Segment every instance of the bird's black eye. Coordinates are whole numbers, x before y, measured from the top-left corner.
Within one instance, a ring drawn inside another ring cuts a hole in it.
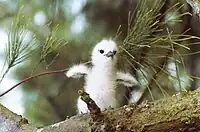
[[[104,53],[104,50],[103,51],[102,49],[98,51],[102,54]]]
[[[113,51],[114,56],[117,52],[118,51]]]

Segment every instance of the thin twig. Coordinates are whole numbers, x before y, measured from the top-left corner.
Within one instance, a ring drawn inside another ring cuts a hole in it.
[[[4,96],[6,94],[21,84],[26,82],[32,79],[36,78],[40,76],[52,74],[62,73],[67,71],[69,69],[67,68],[65,69],[58,70],[52,71],[44,72],[34,75],[33,75],[29,77],[24,79],[18,83],[13,86],[9,89],[1,94],[0,93],[0,97]],[[87,64],[91,62],[92,61],[88,61],[82,64]]]
[[[52,74],[62,73],[67,71],[68,69],[69,68],[60,70],[53,71],[43,72],[29,77],[24,79],[18,83],[13,86],[12,87],[1,94],[0,93],[0,97],[4,96],[6,94],[21,84],[26,82],[32,79],[36,78],[40,76]]]

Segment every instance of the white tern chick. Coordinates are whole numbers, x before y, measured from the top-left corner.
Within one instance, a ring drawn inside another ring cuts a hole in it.
[[[112,108],[116,108],[121,106],[122,105],[120,101],[118,101],[123,99],[116,99],[116,95],[117,93],[116,89],[117,87],[117,83],[123,84],[124,85],[128,87],[130,87],[137,84],[138,83],[134,77],[130,74],[129,73],[117,72],[116,69],[117,56],[116,55],[117,51],[118,51],[116,43],[112,40],[102,40],[95,46],[92,52],[91,60],[92,66],[91,68],[83,64],[77,65],[74,66],[67,71],[66,75],[67,77],[78,78],[84,75],[85,75],[85,82],[84,89],[96,103],[100,108],[102,110],[103,110],[110,107]],[[79,113],[87,113],[88,111],[87,105],[79,98],[77,104],[78,109]],[[124,93],[119,93],[122,94]]]

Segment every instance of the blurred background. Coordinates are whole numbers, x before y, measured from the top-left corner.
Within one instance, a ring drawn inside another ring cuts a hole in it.
[[[42,45],[45,43],[49,33],[53,32],[55,37],[59,39],[65,40],[63,46],[45,56],[44,60],[40,61],[41,55],[40,53],[41,49],[36,50],[27,60],[21,63],[10,70],[0,85],[0,92],[5,91],[21,80],[40,72],[63,69],[68,68],[75,64],[83,63],[88,61],[93,46],[102,39],[107,38],[112,38],[116,37],[117,32],[120,26],[121,33],[116,40],[119,45],[127,37],[128,23],[128,16],[129,12],[134,11],[139,0],[50,0],[0,0],[0,63],[3,69],[5,57],[4,50],[8,41],[9,28],[21,7],[24,18],[21,24],[26,23],[30,23],[26,30],[26,34],[22,43],[29,43],[32,39],[36,39],[36,45]],[[31,124],[38,126],[49,125],[63,120],[76,114],[76,103],[78,96],[77,90],[83,87],[84,79],[68,79],[63,73],[43,76],[31,80],[8,93],[0,99],[1,104],[8,108],[12,111],[23,116],[28,119]],[[190,50],[181,49],[176,51],[181,52],[181,58],[185,64],[180,63],[177,67],[173,57],[168,57],[160,64],[154,63],[159,67],[163,66],[168,76],[158,75],[159,71],[155,71],[156,74],[152,74],[147,81],[142,77],[140,72],[136,71],[123,59],[119,59],[119,68],[132,73],[141,84],[138,86],[130,89],[134,98],[132,102],[139,103],[145,100],[153,100],[163,98],[174,94],[184,90],[195,90],[199,85],[198,76],[200,71],[199,66],[199,56],[198,52],[200,48],[198,39],[190,39],[185,42]],[[193,9],[183,0],[164,0],[162,8],[158,11],[162,16],[159,21],[165,22],[165,29],[170,29],[173,33],[190,35],[199,36],[200,32],[199,19],[196,15],[180,15],[186,12],[193,13]],[[154,62],[158,62],[155,56],[167,56],[162,51],[153,49],[150,53],[154,54]],[[141,48],[134,52],[134,56],[141,56],[140,52]],[[152,0],[147,0],[148,7],[154,6]],[[173,18],[174,21],[165,21]],[[167,34],[164,31],[159,34]],[[178,2],[178,6],[173,6]],[[142,49],[145,53],[147,49]],[[153,77],[155,81],[150,80]],[[138,17],[134,16],[133,20]],[[147,67],[146,71],[150,70]],[[157,84],[159,86],[153,86]],[[178,21],[178,19],[183,21]]]

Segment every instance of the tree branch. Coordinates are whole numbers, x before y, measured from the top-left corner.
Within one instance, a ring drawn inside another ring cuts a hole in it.
[[[94,123],[91,119],[91,114],[79,115],[71,118],[67,120],[56,125],[45,127],[41,130],[46,131],[59,131],[63,130],[72,131],[101,131],[99,130],[106,131],[132,131],[140,132],[171,131],[178,131],[182,132],[191,131],[196,131],[200,130],[200,125],[199,127],[200,119],[200,108],[199,104],[200,100],[199,95],[200,97],[200,89],[193,92],[183,92],[172,97],[165,99],[153,102],[148,103],[144,103],[138,106],[135,105],[125,106],[118,109],[102,111],[101,114],[103,115],[102,118],[101,123],[96,124],[94,129]],[[72,124],[76,124],[76,126],[72,125]],[[70,128],[70,123],[72,126]]]
[[[8,110],[2,106],[0,106],[0,124],[5,130],[18,132],[19,131],[35,131],[37,130],[41,132],[53,132],[57,131],[62,132],[76,132],[83,131],[85,132],[90,131],[95,132],[99,131],[110,132],[114,131],[118,132],[122,131],[129,132],[127,131],[140,132],[151,132],[160,131],[165,132],[163,131],[169,132],[167,131],[176,132],[186,132],[190,131],[195,132],[200,130],[200,125],[199,127],[200,119],[200,89],[195,90],[197,91],[184,92],[165,99],[153,102],[147,102],[137,106],[133,105],[125,106],[117,109],[107,110],[101,112],[101,119],[97,121],[92,119],[91,113],[86,114],[82,115],[78,115],[64,121],[48,126],[41,128],[36,128],[27,123],[26,119],[16,115]],[[82,92],[81,97],[86,96],[85,97],[89,98],[88,94]]]

